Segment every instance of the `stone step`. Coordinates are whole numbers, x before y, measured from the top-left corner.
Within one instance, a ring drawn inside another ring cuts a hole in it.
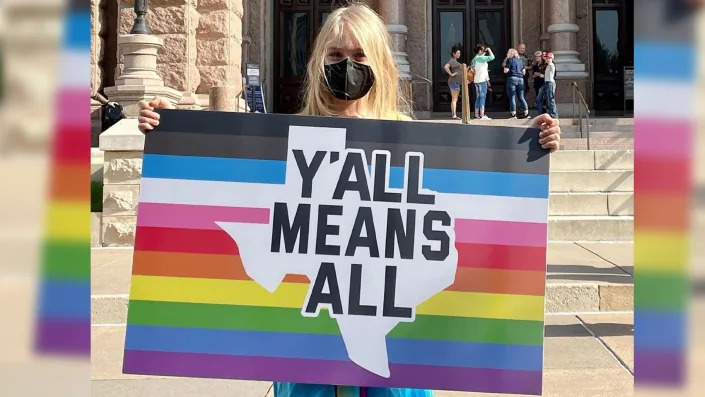
[[[552,171],[550,175],[550,192],[634,192],[634,171],[630,170],[597,170],[587,171],[576,170],[572,171]]]
[[[567,150],[554,153],[551,157],[551,171],[558,171],[583,170],[585,171],[596,170],[634,170],[634,150]]]
[[[598,138],[600,137],[592,138],[591,136],[590,147],[591,150],[634,150],[634,138]],[[587,138],[566,137],[561,139],[561,150],[588,150]]]
[[[633,241],[634,229],[634,216],[578,216],[572,215],[570,216],[549,216],[548,237],[549,241],[567,241],[571,242],[580,241]]]
[[[634,205],[633,203],[634,193],[630,192],[625,192],[621,193],[551,193],[549,200],[549,216],[578,215],[582,216],[611,215],[613,216],[626,215],[634,216]]]

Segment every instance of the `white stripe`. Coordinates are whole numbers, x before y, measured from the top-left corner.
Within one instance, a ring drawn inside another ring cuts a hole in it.
[[[62,87],[70,87],[85,88],[90,85],[91,70],[90,65],[90,52],[87,51],[65,50],[61,53],[60,66],[60,72],[59,81]]]
[[[143,178],[140,191],[140,202],[222,206],[258,207],[281,199],[283,185],[275,185],[213,181]],[[548,211],[548,200],[539,198],[510,197],[478,195],[441,194],[437,196],[436,205],[445,209],[456,218],[481,220],[547,223]]]
[[[695,85],[678,81],[657,80],[647,80],[643,79],[638,81],[635,85],[635,115],[645,117],[645,116],[661,118],[688,119],[694,117],[696,101],[695,94]]]

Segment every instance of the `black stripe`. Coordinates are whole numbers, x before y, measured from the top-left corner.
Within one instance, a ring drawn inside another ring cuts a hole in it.
[[[202,134],[162,131],[149,133],[145,143],[145,153],[152,154],[180,155],[187,156],[218,157],[277,160],[286,160],[288,146],[287,139],[272,137],[214,134]]]
[[[548,167],[549,156],[544,156],[537,161],[527,161],[527,151],[501,149],[489,150],[481,148],[467,148],[447,146],[430,146],[380,143],[353,142],[347,141],[346,148],[359,148],[365,150],[369,165],[371,158],[372,150],[388,150],[391,154],[391,165],[404,167],[405,163],[405,153],[410,152],[420,152],[424,154],[424,167],[438,169],[470,170],[498,172],[536,174],[545,174]]]
[[[368,164],[371,160],[371,155],[374,150],[386,150],[391,152],[391,166],[404,166],[406,152],[424,152],[425,167],[439,169],[471,170],[517,173],[542,174],[548,160],[547,156],[533,162],[527,162],[526,151],[500,149],[494,150],[445,146],[431,146],[347,141],[346,147],[362,149],[366,152]],[[164,131],[150,134],[145,146],[145,153],[154,154],[213,157],[282,160],[286,160],[287,152],[287,139],[236,135],[179,133]]]
[[[400,166],[404,164],[404,154],[409,151],[418,151],[425,154],[425,167],[434,168],[520,173],[547,174],[549,167],[549,157],[538,143],[538,129],[530,129],[513,127],[471,126],[447,124],[313,117],[271,114],[267,115],[224,112],[203,112],[184,110],[161,110],[160,126],[147,135],[144,153],[159,154],[173,154],[210,157],[253,158],[286,160],[288,130],[291,125],[342,128],[347,130],[347,148],[362,148],[368,153],[368,161],[373,149],[386,150],[392,152],[392,164]]]
[[[161,109],[160,126],[154,130],[203,134],[220,134],[276,137],[287,138],[290,125],[341,128],[347,129],[347,139],[351,141],[389,143],[401,143],[438,146],[453,146],[532,151],[541,152],[530,157],[539,157],[546,154],[538,142],[538,129],[500,126],[482,126],[438,123],[414,122],[303,116],[276,114],[267,114],[181,110]]]

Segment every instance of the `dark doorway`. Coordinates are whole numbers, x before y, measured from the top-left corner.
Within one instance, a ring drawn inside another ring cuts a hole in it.
[[[302,99],[302,87],[306,71],[307,62],[316,36],[326,18],[334,8],[346,2],[342,0],[275,0],[274,15],[274,41],[273,84],[274,112],[281,113],[296,113],[301,109]]]
[[[634,0],[593,0],[593,35],[594,107],[597,115],[614,116],[633,114],[633,99],[625,98],[625,68],[633,68],[634,62]]]
[[[449,59],[451,48],[457,44],[461,49],[461,57],[458,62],[469,64],[474,56],[474,46],[479,43],[489,44],[497,59],[490,64],[491,91],[488,95],[486,106],[487,110],[506,110],[507,102],[505,79],[501,64],[511,44],[511,5],[509,0],[433,0],[433,90],[434,112],[449,112],[450,100],[450,93],[447,83],[448,76],[443,67]],[[469,90],[474,91],[472,84]]]

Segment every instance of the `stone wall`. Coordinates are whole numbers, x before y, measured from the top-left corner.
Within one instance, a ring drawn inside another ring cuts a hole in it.
[[[423,80],[413,75],[421,76],[432,81],[431,71],[429,69],[428,60],[430,56],[431,48],[428,42],[428,30],[431,28],[428,25],[428,9],[426,0],[407,0],[406,21],[408,30],[407,41],[406,45],[412,76],[413,101],[414,111],[420,116],[425,116],[425,113],[431,112],[431,85]]]
[[[196,93],[203,94],[207,93],[211,87],[221,85],[235,86],[238,92],[241,88],[242,24],[243,13],[242,0],[198,0],[197,11],[200,15],[199,23],[196,32],[196,63],[201,78],[200,83],[196,88]]]
[[[100,240],[103,246],[130,246],[134,244],[134,240],[136,228],[136,214],[142,171],[142,162],[144,142],[144,135],[137,130],[137,119],[124,119],[108,130],[100,136],[100,149],[104,151],[103,186],[103,208]]]
[[[164,40],[164,47],[159,54],[158,63],[158,71],[164,80],[165,86],[187,93],[207,94],[211,86],[219,85],[230,85],[239,87],[241,83],[240,61],[241,57],[242,34],[243,0],[151,0],[147,17],[153,34]],[[118,28],[118,34],[128,34],[134,22],[133,0],[118,0],[120,5]],[[121,70],[121,58],[117,70]]]

